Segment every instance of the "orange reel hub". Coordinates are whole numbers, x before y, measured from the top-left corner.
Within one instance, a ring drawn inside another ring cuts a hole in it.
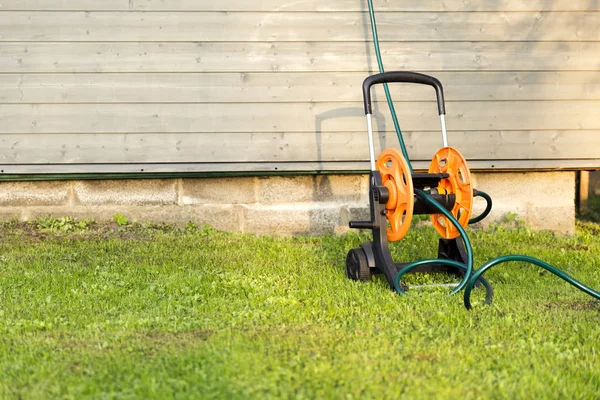
[[[444,147],[435,154],[429,168],[429,173],[448,173],[449,177],[441,180],[438,186],[438,193],[443,194],[454,194],[456,197],[456,201],[451,213],[463,227],[466,227],[471,216],[473,204],[473,189],[470,171],[465,159],[458,150],[451,147]],[[434,227],[441,236],[447,239],[452,239],[458,237],[460,233],[452,223],[443,214],[433,214],[431,217]]]
[[[388,148],[381,153],[376,163],[376,168],[379,172],[381,176],[383,185],[388,189],[389,197],[385,205],[387,212],[386,217],[389,223],[387,229],[387,236],[389,241],[399,241],[405,236],[409,229],[412,219],[414,207],[414,191],[412,179],[408,165],[401,153],[397,150],[392,148]]]

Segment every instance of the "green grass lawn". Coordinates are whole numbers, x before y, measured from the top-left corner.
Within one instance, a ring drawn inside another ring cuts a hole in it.
[[[80,221],[47,219],[28,224],[8,222],[0,230],[0,398],[202,398],[372,398],[449,399],[514,398],[600,399],[600,304],[537,266],[513,263],[497,267],[486,274],[496,293],[493,305],[464,309],[461,295],[447,296],[447,288],[412,290],[406,298],[393,293],[381,278],[360,284],[344,278],[346,252],[367,238],[356,234],[344,236],[278,238],[222,233],[211,229],[132,226],[117,218],[121,226],[101,225]],[[576,235],[563,237],[499,224],[488,230],[469,230],[477,265],[502,254],[523,253],[551,262],[589,286],[600,290],[600,225],[580,222]],[[413,228],[404,240],[393,247],[397,262],[436,256],[437,235],[431,227]],[[433,276],[408,276],[408,283],[446,280]]]

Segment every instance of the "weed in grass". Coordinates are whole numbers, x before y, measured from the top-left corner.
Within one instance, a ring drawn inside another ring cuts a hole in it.
[[[129,225],[129,219],[125,216],[123,214],[117,213],[114,216],[114,220],[117,225],[117,226],[122,227]]]
[[[187,233],[193,234],[199,232],[199,228],[197,224],[191,221],[186,222],[185,231]]]
[[[18,227],[20,223],[18,216],[13,216],[5,220],[0,223],[0,228],[14,229]]]
[[[78,219],[68,216],[66,217],[57,218],[51,217],[42,217],[35,220],[35,224],[38,230],[42,232],[61,232],[65,233],[78,232],[84,232],[89,230],[94,223],[94,221],[87,219]]]

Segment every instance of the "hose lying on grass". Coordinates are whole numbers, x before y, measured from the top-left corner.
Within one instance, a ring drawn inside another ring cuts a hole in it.
[[[479,269],[473,272],[473,256],[472,247],[467,235],[463,228],[450,212],[445,209],[441,204],[432,198],[424,191],[415,188],[415,194],[439,210],[458,230],[465,245],[467,256],[467,264],[465,265],[456,261],[439,259],[430,259],[417,261],[409,264],[397,273],[394,280],[394,286],[397,292],[401,294],[406,295],[400,284],[400,280],[403,275],[420,266],[430,264],[442,264],[457,267],[465,271],[465,275],[459,284],[452,290],[451,295],[455,294],[464,288],[464,304],[467,309],[472,309],[472,305],[470,299],[471,293],[473,288],[478,281],[482,283],[486,290],[486,297],[485,304],[490,304],[493,296],[491,288],[488,283],[484,280],[482,275],[491,268],[499,264],[507,262],[516,261],[524,262],[536,265],[541,267],[552,273],[587,294],[600,301],[600,293],[583,284],[556,267],[536,258],[524,255],[507,255],[498,257],[491,260],[485,264]]]

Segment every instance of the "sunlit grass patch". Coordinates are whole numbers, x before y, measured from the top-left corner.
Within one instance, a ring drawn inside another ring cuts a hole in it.
[[[2,228],[0,244],[0,398],[155,398],[174,397],[209,398],[485,398],[600,398],[600,309],[597,302],[535,266],[517,263],[502,265],[486,274],[496,293],[493,305],[465,311],[461,295],[448,296],[448,288],[410,290],[408,298],[396,295],[383,278],[360,284],[344,278],[346,252],[369,238],[363,232],[339,236],[281,238],[225,233],[191,224],[184,228],[112,222],[106,224],[66,220],[62,221],[8,222]],[[533,231],[522,225],[498,224],[486,230],[470,230],[477,266],[501,254],[520,253],[542,258],[596,289],[600,288],[599,225],[579,222],[576,235],[565,236]],[[437,255],[437,234],[429,227],[417,227],[391,249],[397,261],[412,261]],[[451,281],[449,276],[407,275],[407,284]]]

